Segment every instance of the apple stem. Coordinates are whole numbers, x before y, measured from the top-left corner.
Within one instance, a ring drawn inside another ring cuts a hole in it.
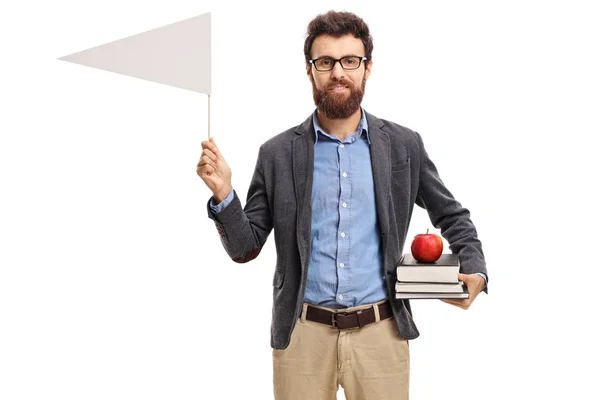
[[[427,235],[428,233],[428,228],[426,233]]]

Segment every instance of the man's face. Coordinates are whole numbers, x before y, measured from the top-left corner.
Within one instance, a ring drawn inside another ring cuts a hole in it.
[[[348,118],[358,110],[362,101],[366,81],[370,75],[372,62],[365,69],[365,62],[362,61],[360,67],[354,70],[344,70],[338,61],[331,71],[317,71],[315,67],[310,64],[307,65],[307,72],[312,84],[314,101],[319,111],[329,118],[336,119],[343,119]],[[314,40],[311,50],[311,59],[316,59],[322,57],[330,57],[334,59],[339,59],[346,56],[365,56],[364,46],[361,40],[351,35],[346,35],[338,38],[327,35],[321,35]]]

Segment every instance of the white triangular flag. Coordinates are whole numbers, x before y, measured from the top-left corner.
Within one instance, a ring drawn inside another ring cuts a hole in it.
[[[211,13],[201,15],[108,43],[59,58],[61,60],[109,71],[210,95],[211,91]]]

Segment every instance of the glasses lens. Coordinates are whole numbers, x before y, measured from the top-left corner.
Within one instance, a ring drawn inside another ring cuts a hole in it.
[[[344,69],[356,69],[360,66],[361,58],[359,57],[353,56],[349,56],[341,59],[341,63]]]
[[[318,70],[323,71],[327,71],[332,69],[335,62],[332,58],[323,57],[315,61],[315,65],[317,69]]]

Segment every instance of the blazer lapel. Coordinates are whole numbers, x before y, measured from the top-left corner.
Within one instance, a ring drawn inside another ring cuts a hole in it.
[[[387,243],[384,237],[388,234],[389,228],[389,198],[390,190],[391,168],[390,143],[388,134],[379,129],[384,125],[380,120],[368,113],[367,118],[371,143],[371,159],[374,182],[376,206],[381,232],[384,236],[383,245]]]
[[[311,115],[306,121],[297,128],[295,132],[297,136],[293,141],[292,161],[295,197],[297,208],[297,213],[296,217],[297,223],[297,240],[301,263],[303,271],[307,268],[310,258],[311,230],[312,208],[312,191],[314,167],[314,130]]]

